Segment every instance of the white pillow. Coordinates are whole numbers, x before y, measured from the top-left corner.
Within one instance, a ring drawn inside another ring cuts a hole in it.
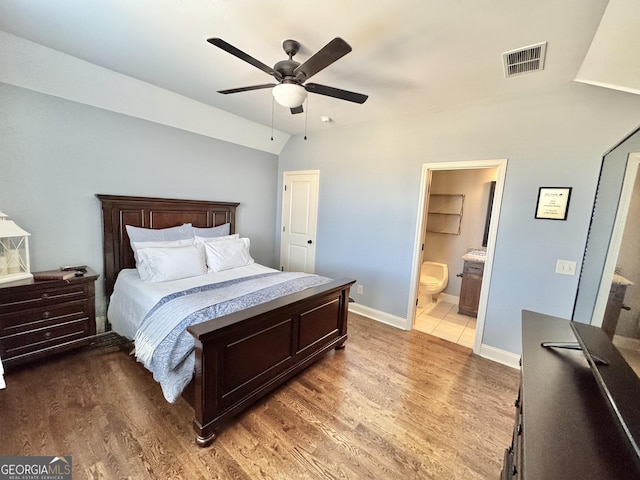
[[[125,227],[131,243],[136,242],[159,241],[170,241],[187,239],[195,237],[194,236],[193,228],[191,223],[187,223],[179,226],[160,229],[155,229],[126,225]]]
[[[250,242],[248,238],[239,238],[226,240],[210,241],[205,243],[206,261],[209,273],[221,271],[255,263],[253,259],[250,255]]]
[[[200,228],[202,227],[193,227],[193,231],[196,236],[207,237],[219,237],[226,236],[230,234],[230,223],[225,223],[225,224],[214,227]]]
[[[195,243],[198,244],[213,241],[220,241],[233,239],[237,239],[239,238],[239,234],[234,234],[230,235],[215,237],[203,237],[196,235],[195,238]]]
[[[131,242],[131,246],[134,253],[134,257],[136,261],[136,265],[138,262],[138,255],[137,251],[141,249],[148,248],[157,248],[182,247],[192,245],[194,244],[194,238],[190,239],[167,241],[153,241],[135,242]]]
[[[205,262],[204,249],[202,245],[189,245],[191,246],[173,247],[145,248],[138,250],[139,261],[137,265],[137,269],[142,281],[147,282],[160,282],[196,276],[207,273],[207,268]]]

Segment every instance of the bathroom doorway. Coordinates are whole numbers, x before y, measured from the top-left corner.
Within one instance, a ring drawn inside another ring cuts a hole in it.
[[[507,160],[472,161],[423,164],[414,253],[413,290],[415,294],[410,302],[409,310],[413,328],[471,348],[476,353],[480,353],[491,271]],[[422,275],[422,290],[420,281],[424,261],[446,265],[448,272],[446,286],[431,299],[424,291],[440,290],[424,285],[437,285],[437,279]]]

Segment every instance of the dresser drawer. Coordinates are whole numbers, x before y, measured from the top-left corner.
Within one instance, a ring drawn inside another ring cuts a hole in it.
[[[13,312],[19,312],[29,309],[84,299],[87,297],[86,284],[82,283],[68,284],[61,282],[59,286],[51,286],[51,282],[47,282],[47,287],[43,284],[41,288],[24,289],[17,291],[10,291],[0,292],[0,315]]]
[[[13,334],[40,328],[47,325],[57,323],[63,323],[72,320],[89,316],[86,310],[86,300],[77,300],[75,301],[66,303],[49,305],[44,307],[11,313],[0,314],[0,338]]]
[[[2,343],[3,357],[9,359],[14,357],[41,350],[58,345],[80,339],[88,335],[88,318],[83,318],[63,323],[56,324],[7,336],[1,339]]]
[[[464,264],[463,269],[463,273],[470,274],[476,274],[482,276],[484,268],[484,264],[479,262],[475,262],[465,261]]]

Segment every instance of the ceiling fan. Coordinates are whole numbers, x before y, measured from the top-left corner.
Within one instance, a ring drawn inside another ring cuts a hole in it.
[[[303,113],[302,105],[308,92],[332,97],[361,104],[367,100],[369,96],[316,83],[305,83],[309,78],[330,65],[351,51],[352,47],[340,37],[336,37],[302,64],[292,59],[300,49],[300,43],[292,39],[284,40],[282,47],[289,58],[278,62],[272,68],[223,40],[219,38],[208,38],[208,42],[273,76],[280,83],[270,83],[230,89],[221,90],[217,93],[230,94],[260,89],[273,88],[272,92],[275,99],[280,105],[290,108],[292,114]]]

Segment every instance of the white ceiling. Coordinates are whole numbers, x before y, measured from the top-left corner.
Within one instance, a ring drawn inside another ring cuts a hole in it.
[[[577,75],[576,80],[582,82],[614,89],[630,93],[640,94],[640,51],[637,47],[640,28],[640,2],[636,0],[610,0],[581,68]]]
[[[352,46],[353,51],[313,77],[313,82],[370,95],[366,103],[361,105],[310,93],[306,115],[291,115],[288,110],[275,104],[274,128],[293,134],[326,128],[472,104],[531,94],[546,89],[569,85],[577,74],[606,7],[607,0],[334,0],[310,1],[268,0],[1,0],[0,5],[0,29],[4,31],[266,125],[271,125],[272,103],[270,89],[227,95],[217,94],[216,90],[271,82],[273,77],[206,42],[208,37],[219,37],[270,66],[287,57],[280,45],[285,38],[297,39],[303,46],[295,59],[301,63],[333,38],[340,35]],[[502,52],[548,41],[545,70],[506,79],[503,72]],[[320,116],[331,116],[333,123],[320,123]]]

